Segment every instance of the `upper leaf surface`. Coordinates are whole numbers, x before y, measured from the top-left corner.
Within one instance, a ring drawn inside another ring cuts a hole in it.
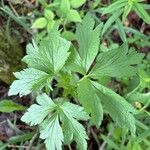
[[[135,119],[133,115],[134,114],[138,112],[131,105],[122,97],[111,90],[103,86],[96,82],[92,82],[92,83],[98,91],[99,92],[97,92],[103,103],[110,116],[111,116],[113,120],[117,122],[119,126],[128,128],[134,136],[136,129],[135,123]]]
[[[29,44],[27,47],[27,53],[28,55],[23,58],[23,62],[24,60],[29,66],[49,73],[57,73],[64,65],[69,55],[69,53],[68,51],[70,47],[71,43],[68,41],[60,37],[60,33],[55,28],[49,33],[48,37],[44,38],[40,43],[38,47],[34,41],[33,44]]]
[[[81,58],[78,53],[74,47],[73,46],[70,50],[71,53],[67,61],[65,67],[66,65],[66,68],[72,71],[77,72],[82,74],[86,74],[86,72],[82,64],[82,62]]]
[[[86,139],[87,141],[88,137],[83,126],[74,118],[87,120],[89,118],[87,114],[83,111],[83,108],[74,104],[69,103],[67,102],[68,103],[64,103],[61,107],[63,111],[64,115],[63,120],[63,124],[66,123],[65,126],[66,127],[67,125],[67,128],[63,128],[67,130],[64,131],[65,137],[71,136],[71,138],[75,140],[77,144],[78,149],[81,150],[87,150],[87,144]]]
[[[43,88],[45,86],[49,86],[51,80],[53,76],[61,70],[65,64],[66,61],[70,53],[68,52],[70,47],[70,42],[69,42],[64,39],[60,37],[60,34],[58,30],[54,28],[47,37],[41,40],[39,45],[37,45],[33,40],[33,44],[31,44],[31,43],[27,45],[27,54],[23,59],[28,65],[29,69],[26,69],[20,72],[18,72],[14,74],[18,80],[15,80],[11,86],[10,85],[9,95],[15,95],[19,93],[20,95],[21,96],[26,95],[35,90]]]
[[[83,106],[86,112],[87,111],[90,115],[91,113],[91,116],[92,124],[97,125],[97,127],[100,125],[103,118],[103,111],[102,107],[101,102],[94,89],[92,83],[91,85],[91,81],[87,78],[85,76],[85,78],[81,80],[78,86],[77,90],[78,94],[78,98],[80,102]]]
[[[15,95],[19,94],[21,96],[26,95],[30,93],[35,90],[43,88],[48,82],[49,80],[50,82],[51,77],[52,76],[42,71],[36,69],[30,68],[27,69],[25,69],[22,71],[14,73],[15,77],[19,80],[15,80],[10,87],[9,93],[7,94],[11,95]]]
[[[78,105],[73,104],[68,102],[66,102],[60,107],[64,108],[62,109],[66,111],[65,112],[69,114],[74,118],[78,120],[88,120],[89,118],[89,117],[85,111],[84,111],[83,107],[82,107]]]
[[[98,56],[96,65],[94,67],[91,72],[91,76],[98,78],[100,77],[98,76],[102,76],[119,77],[128,77],[133,75],[136,74],[137,70],[136,65],[140,63],[144,55],[143,54],[139,54],[135,51],[132,50],[132,51],[127,52],[127,49],[122,46],[119,48],[110,50],[107,52],[102,53]]]
[[[27,123],[27,124],[34,125],[40,124],[50,112],[54,110],[56,105],[55,104],[46,94],[43,94],[39,96],[38,95],[37,100],[36,98],[38,104],[33,104],[22,117],[21,120]]]
[[[85,68],[86,72],[90,69],[89,68],[94,60],[98,52],[99,47],[99,43],[100,39],[99,40],[100,33],[101,27],[102,29],[102,24],[99,25],[94,29],[95,22],[91,15],[89,14],[87,14],[84,18],[82,24],[79,24],[77,27],[76,33],[77,39],[78,44],[79,42],[79,54],[82,60],[83,67]]]
[[[25,107],[16,103],[11,100],[4,100],[6,99],[0,101],[0,112],[4,112],[9,113],[15,111],[21,111],[27,109]]]
[[[45,139],[44,144],[45,142],[46,148],[48,150],[62,150],[62,142],[64,141],[64,137],[63,134],[62,129],[59,122],[58,114],[53,114],[50,118],[46,119],[41,125],[40,137],[43,139]]]
[[[120,8],[125,6],[126,4],[127,6],[127,0],[120,0],[118,1],[117,1],[113,3],[107,7],[106,8],[102,8],[102,13],[103,15],[108,13],[112,13],[117,10],[120,9]]]

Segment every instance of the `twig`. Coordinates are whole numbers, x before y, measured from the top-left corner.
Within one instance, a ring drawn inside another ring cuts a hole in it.
[[[28,146],[24,146],[12,145],[7,145],[7,147],[12,148],[22,148],[26,150],[27,150]],[[32,147],[35,148],[36,150],[36,147]]]
[[[24,0],[25,4],[26,2],[26,7],[30,8],[34,8],[35,6],[32,4],[34,1],[29,2],[28,0]]]
[[[19,17],[19,15],[11,3],[12,2],[8,2],[12,10],[17,17]]]
[[[29,143],[29,145],[27,149],[28,150],[30,150],[32,146],[32,145],[36,138],[38,134],[37,132],[32,138]]]
[[[105,147],[107,143],[105,140],[100,147],[99,150],[104,150]],[[109,132],[107,136],[108,137],[112,136],[111,135],[111,132]]]
[[[71,146],[69,144],[68,146],[69,150],[72,150]]]
[[[100,147],[100,143],[96,134],[92,128],[91,129],[91,133],[96,142],[98,146],[99,147]]]

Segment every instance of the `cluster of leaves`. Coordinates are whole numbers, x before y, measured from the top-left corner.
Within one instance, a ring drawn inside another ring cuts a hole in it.
[[[148,149],[149,145],[149,143],[147,139],[145,138],[149,136],[150,129],[148,127],[144,127],[145,132],[142,132],[142,128],[140,127],[138,127],[138,131],[139,129],[141,133],[135,138],[134,139],[130,136],[128,134],[127,130],[117,127],[114,128],[114,124],[110,123],[107,128],[108,128],[109,134],[107,135],[101,135],[101,137],[100,138],[104,140],[107,144],[106,149],[113,149],[117,150],[121,149],[130,150],[139,150]],[[141,143],[143,144],[140,144]]]
[[[23,121],[31,125],[39,125],[40,131],[40,137],[45,140],[46,148],[52,150],[61,149],[62,143],[66,144],[70,144],[73,140],[76,141],[78,149],[85,150],[87,149],[87,143],[86,141],[88,138],[84,128],[78,121],[81,120],[90,120],[90,124],[99,127],[103,119],[103,111],[106,110],[111,117],[120,127],[129,129],[132,135],[135,135],[136,130],[134,114],[137,114],[137,110],[125,100],[125,98],[119,95],[112,90],[102,85],[100,79],[104,76],[118,78],[134,76],[138,70],[137,66],[142,60],[144,55],[138,53],[132,49],[129,49],[126,43],[119,47],[105,52],[100,52],[99,48],[100,46],[100,34],[104,28],[102,23],[95,27],[95,22],[91,15],[87,14],[84,18],[81,24],[78,25],[75,33],[78,44],[78,50],[68,41],[62,38],[56,25],[46,37],[37,42],[33,40],[33,42],[27,45],[27,55],[22,59],[28,66],[28,68],[14,74],[17,79],[10,85],[9,95],[14,95],[18,94],[21,96],[29,94],[32,92],[39,92],[39,96],[37,96],[37,104],[33,104],[27,111],[22,118]],[[55,89],[52,88],[52,82],[54,78],[58,83],[58,89],[61,85],[65,90],[67,86],[73,87],[75,94],[72,94],[72,91],[67,93],[69,96],[55,98],[51,99],[48,95],[50,93],[52,94]],[[66,85],[61,84],[63,76],[65,78],[64,74],[68,74],[68,76],[72,78],[67,82],[65,82]],[[74,101],[78,100],[82,107],[72,103],[69,95],[73,96]],[[73,77],[75,82],[71,82]]]
[[[113,3],[106,7],[98,8],[99,9],[95,10],[103,15],[109,14],[111,15],[106,22],[102,31],[102,35],[104,35],[106,31],[110,28],[112,28],[112,24],[115,23],[117,27],[119,34],[121,38],[125,43],[126,40],[126,36],[124,32],[124,31],[122,22],[123,22],[124,23],[127,17],[131,11],[135,11],[137,15],[141,18],[148,24],[150,24],[150,17],[149,15],[145,9],[147,6],[149,9],[149,6],[150,5],[141,3],[144,0],[117,0],[117,1]],[[121,16],[122,19],[121,20],[120,17]]]
[[[53,3],[48,4],[44,1],[43,0],[39,0],[39,2],[43,5],[44,9],[44,17],[37,18],[33,24],[32,27],[33,28],[41,29],[46,27],[48,32],[52,29],[55,23],[55,22],[59,22],[61,24],[66,24],[72,22],[80,22],[82,21],[79,13],[76,9],[83,5],[85,2],[85,0],[54,0]],[[59,17],[59,19],[54,19],[57,18]],[[58,17],[54,17],[57,16],[59,16]],[[65,32],[67,32],[66,30]]]

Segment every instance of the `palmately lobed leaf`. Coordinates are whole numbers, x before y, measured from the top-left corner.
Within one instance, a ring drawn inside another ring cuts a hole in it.
[[[96,65],[93,68],[90,73],[90,77],[91,76],[98,79],[101,76],[119,77],[118,78],[124,77],[128,77],[132,76],[136,74],[138,70],[137,66],[142,60],[144,56],[144,54],[140,54],[135,51],[131,50],[128,51],[125,45],[122,45],[122,46],[116,49],[108,50],[110,51],[106,52],[100,53],[96,61]]]
[[[29,107],[31,108],[28,108],[27,112],[22,116],[21,120],[24,122],[26,122],[26,123],[31,125],[31,126],[39,124],[43,121],[48,114],[54,110],[56,106],[54,102],[52,101],[50,97],[49,97],[45,94],[43,94],[39,96],[38,95],[37,100],[36,98],[38,104],[34,104]]]
[[[76,31],[77,41],[79,45],[79,54],[82,60],[83,67],[84,67],[87,73],[89,69],[92,64],[92,63],[97,55],[99,49],[99,45],[100,37],[99,39],[101,28],[102,28],[102,24],[100,24],[95,28],[94,29],[95,22],[91,15],[89,14],[87,14],[84,18],[82,22],[82,24],[79,24]]]
[[[101,122],[103,119],[103,109],[101,103],[101,101],[97,95],[93,86],[89,78],[86,77],[80,81],[78,87],[77,86],[78,99],[80,103],[81,103],[87,113],[91,114],[91,123],[97,126],[98,127],[100,126]]]
[[[77,148],[80,150],[87,150],[87,144],[86,139],[87,141],[88,137],[82,124],[79,123],[75,118],[79,119],[83,119],[85,120],[89,119],[88,115],[83,111],[83,108],[74,104],[72,104],[68,102],[64,103],[61,107],[61,108],[63,112],[62,116],[63,115],[64,116],[63,119],[63,124],[66,123],[66,124],[63,129],[64,129],[64,137],[71,138],[70,141],[73,140],[75,140],[77,144]],[[75,111],[76,108],[76,113]],[[81,117],[80,115],[81,113]]]
[[[30,67],[41,70],[48,73],[57,73],[61,70],[65,63],[70,53],[68,52],[71,45],[72,44],[68,41],[60,37],[60,32],[54,29],[53,29],[46,38],[45,38],[39,43],[39,47],[33,40],[33,44],[30,43],[27,47],[27,54],[23,59],[23,61],[27,63],[29,67]]]
[[[69,141],[69,145],[73,140],[75,140],[80,150],[86,150],[87,148],[87,144],[86,139],[87,141],[88,137],[83,126],[77,121],[80,120],[88,120],[89,118],[88,114],[83,110],[83,107],[73,104],[69,102],[65,101],[67,99],[60,98],[57,99],[57,103],[55,104],[49,96],[44,93],[44,94],[38,96],[36,100],[38,104],[34,104],[30,106],[30,107],[20,120],[24,121],[26,123],[31,125],[31,126],[35,125],[39,125],[40,131],[40,138],[46,140],[44,141],[47,150],[62,150],[62,142],[67,139],[70,139]],[[62,100],[64,101],[62,104]],[[69,138],[69,134],[71,137]]]
[[[92,83],[95,87],[97,90],[98,95],[100,99],[101,99],[103,104],[105,108],[108,112],[109,114],[112,118],[120,127],[129,129],[133,136],[134,134],[135,136],[136,128],[135,123],[135,119],[133,115],[137,113],[137,110],[132,107],[132,105],[127,102],[124,98],[117,94],[113,91],[107,88],[96,82],[92,81]]]
[[[17,80],[14,81],[10,87],[8,94],[9,96],[11,95],[15,95],[19,94],[21,96],[26,95],[32,92],[33,91],[41,89],[46,85],[48,81],[50,81],[52,77],[48,74],[42,71],[32,68],[27,68],[29,69],[25,69],[22,71],[14,73],[14,74],[17,79]]]
[[[53,114],[50,118],[46,119],[41,125],[42,126],[40,132],[40,138],[45,139],[44,144],[45,142],[46,148],[48,150],[62,150],[62,142],[64,141],[64,137],[63,134],[62,129],[59,122],[58,114]]]
[[[54,28],[49,34],[46,38],[42,39],[42,40],[38,46],[33,39],[33,41],[32,45],[31,43],[27,45],[27,54],[23,59],[23,61],[27,63],[29,68],[19,72],[14,73],[14,74],[17,79],[13,82],[11,86],[10,85],[9,95],[14,95],[18,94],[21,96],[26,95],[36,90],[40,90],[45,86],[49,87],[50,83],[52,79],[64,66],[70,54],[69,49],[71,45],[72,44],[68,41],[60,37],[60,34],[58,30]]]
[[[74,72],[77,72],[82,74],[86,74],[86,71],[82,64],[82,60],[78,52],[77,51],[74,47],[71,47],[70,52],[71,53],[66,63],[65,67],[70,70]]]

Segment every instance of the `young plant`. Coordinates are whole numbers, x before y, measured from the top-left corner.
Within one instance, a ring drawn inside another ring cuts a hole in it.
[[[118,19],[120,20],[119,18],[121,15],[122,19],[122,21],[123,23],[128,15],[132,10],[136,12],[138,16],[144,20],[147,24],[150,24],[150,16],[145,9],[146,5],[148,7],[150,6],[147,4],[140,3],[144,0],[117,0],[117,1],[113,3],[107,7],[104,7],[97,10],[98,12],[102,13],[102,15],[108,14],[112,14],[111,15],[107,21],[106,22],[104,27],[102,31],[102,35],[109,29],[114,22],[116,23],[118,28],[120,28],[121,23],[118,23]],[[123,40],[124,42],[124,39]]]
[[[27,54],[22,60],[28,64],[28,68],[14,74],[17,79],[10,85],[9,95],[14,95],[18,94],[22,96],[38,91],[39,93],[36,99],[37,103],[32,105],[23,116],[21,120],[31,125],[39,125],[40,133],[40,138],[45,140],[45,145],[48,150],[62,149],[62,143],[69,144],[73,141],[75,141],[77,145],[77,149],[86,150],[88,137],[84,127],[79,121],[81,120],[85,121],[90,120],[90,125],[95,125],[99,128],[103,119],[103,109],[105,108],[113,120],[121,127],[129,129],[132,135],[135,135],[136,131],[134,114],[138,112],[124,98],[116,93],[112,90],[106,87],[101,84],[101,77],[106,76],[117,78],[128,77],[135,75],[137,72],[137,66],[141,61],[144,55],[129,49],[126,44],[124,44],[118,48],[110,50],[106,52],[99,52],[100,41],[99,37],[102,29],[102,23],[95,27],[95,22],[89,13],[84,18],[82,23],[77,26],[76,37],[78,44],[78,49],[75,48],[72,43],[62,38],[59,31],[56,27],[51,30],[47,36],[37,43],[33,39],[33,42],[27,45]],[[59,87],[64,89],[65,94],[54,94]],[[52,82],[55,78],[57,84],[53,86]],[[82,107],[78,105],[79,103],[83,106]],[[51,97],[48,96],[50,93]]]
[[[55,23],[55,22],[59,22],[59,23],[64,25],[71,22],[80,22],[82,21],[79,13],[76,9],[83,5],[85,2],[85,0],[54,0],[52,3],[48,4],[44,1],[39,0],[39,1],[44,7],[44,16],[42,17],[37,18],[34,23],[33,22],[32,28],[42,29],[46,27],[48,32],[52,29]],[[56,16],[58,17],[55,17]],[[59,19],[56,19],[57,18]]]

